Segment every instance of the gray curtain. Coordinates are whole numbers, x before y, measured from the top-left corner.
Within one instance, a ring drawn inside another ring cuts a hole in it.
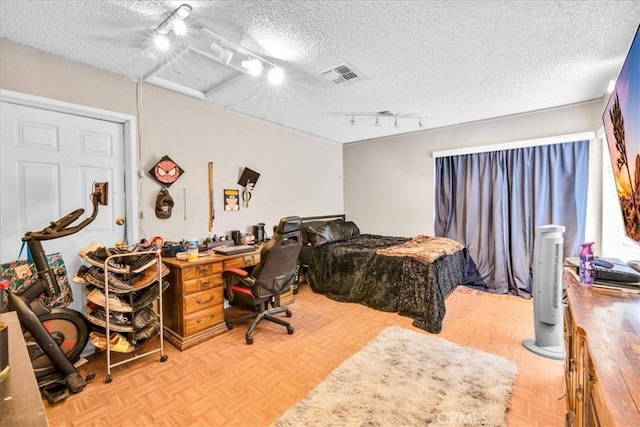
[[[454,239],[467,247],[467,272],[465,284],[479,287],[494,293],[510,293],[528,298],[531,294],[531,269],[535,227],[546,224],[565,225],[564,242],[564,256],[576,256],[584,239],[588,177],[589,147],[588,140],[467,155],[436,158],[435,235]]]

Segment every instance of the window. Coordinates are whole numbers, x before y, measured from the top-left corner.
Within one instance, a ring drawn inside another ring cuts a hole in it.
[[[640,244],[627,237],[626,238],[623,220],[614,179],[613,167],[605,134],[602,132],[600,137],[602,140],[602,174],[603,178],[602,187],[602,257],[609,258],[618,258],[626,262],[632,259],[636,260],[640,260]]]

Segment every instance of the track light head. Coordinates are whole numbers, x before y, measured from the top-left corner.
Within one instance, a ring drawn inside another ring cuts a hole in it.
[[[155,48],[161,51],[167,51],[170,47],[170,42],[166,35],[162,34],[156,34],[153,41],[154,41]]]
[[[183,36],[187,34],[187,27],[184,21],[182,20],[176,20],[173,25],[173,30],[175,34],[179,36]]]
[[[169,34],[172,30],[176,36],[181,37],[186,36],[188,29],[184,19],[189,16],[192,10],[191,6],[187,4],[182,4],[163,21],[154,31],[154,44],[158,50],[168,50],[170,46]]]
[[[279,67],[274,67],[269,71],[268,75],[268,79],[270,83],[274,85],[278,85],[282,84],[285,78],[285,75],[283,69]]]
[[[191,14],[192,8],[189,4],[183,4],[177,8],[176,12],[179,17],[183,19],[187,17]]]
[[[262,63],[258,60],[254,58],[250,59],[244,60],[241,62],[241,66],[248,71],[250,75],[256,76],[260,75],[262,73],[263,67]]]

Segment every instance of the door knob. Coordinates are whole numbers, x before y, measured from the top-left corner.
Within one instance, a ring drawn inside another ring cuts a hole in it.
[[[115,221],[117,225],[124,225],[125,223],[125,218],[123,217],[117,217]]]

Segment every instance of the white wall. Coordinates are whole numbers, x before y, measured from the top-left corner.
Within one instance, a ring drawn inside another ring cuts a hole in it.
[[[233,228],[249,233],[253,224],[266,222],[268,235],[281,216],[292,215],[309,216],[343,212],[342,145],[227,112],[220,107],[147,84],[142,84],[137,110],[136,81],[127,78],[2,40],[0,47],[0,88],[112,111],[138,116],[140,135],[139,165],[143,176],[139,183],[140,237],[152,238],[159,234],[167,240],[228,234]],[[156,196],[161,187],[147,173],[163,155],[168,155],[187,172],[169,190],[175,202],[172,218],[164,220],[157,219],[154,212]],[[244,166],[261,173],[248,208],[235,212],[223,212],[223,188],[241,189],[236,183]],[[214,162],[214,183],[216,215],[213,232],[208,232],[208,161]],[[184,189],[187,205],[185,219]]]
[[[355,221],[363,232],[386,235],[411,236],[434,233],[434,161],[431,152],[523,140],[595,130],[601,126],[602,105],[600,100],[576,105],[473,123],[346,145],[344,151],[344,181],[345,211],[347,218]],[[587,239],[600,240],[600,210],[592,207],[601,205],[599,194],[590,195]],[[595,183],[589,190],[601,192],[598,175],[602,173],[599,166],[592,174]],[[592,146],[592,155],[600,156],[599,151]]]

